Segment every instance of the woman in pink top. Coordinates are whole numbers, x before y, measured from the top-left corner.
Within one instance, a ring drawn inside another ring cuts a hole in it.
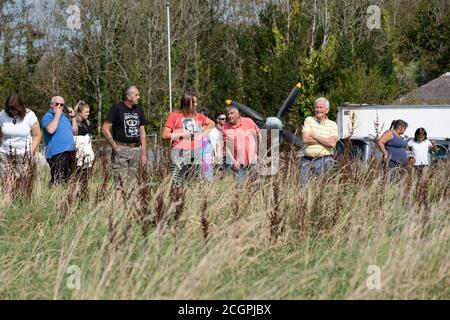
[[[199,171],[198,164],[200,159],[202,144],[202,137],[206,134],[213,128],[215,124],[212,120],[197,112],[198,98],[192,93],[185,93],[181,100],[180,109],[170,114],[166,122],[161,136],[163,140],[171,140],[171,171],[176,186],[180,186],[182,182],[192,177]]]

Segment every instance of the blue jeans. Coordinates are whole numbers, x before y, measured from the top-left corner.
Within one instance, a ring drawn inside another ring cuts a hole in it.
[[[333,158],[331,156],[327,157],[324,157],[316,159],[305,157],[303,157],[300,163],[300,183],[306,185],[312,177],[317,176],[325,172],[334,166],[335,162]]]

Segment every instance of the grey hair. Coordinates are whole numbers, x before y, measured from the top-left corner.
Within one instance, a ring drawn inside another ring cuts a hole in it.
[[[130,86],[124,91],[122,96],[122,100],[126,100],[127,96],[131,95],[132,94],[132,90],[137,90],[137,87],[135,85],[131,85],[133,86]]]
[[[56,103],[56,99],[59,98],[63,99],[64,101],[64,98],[60,96],[53,96],[51,99],[51,104],[52,104]]]
[[[236,106],[232,105],[228,105],[230,106],[227,106],[226,110],[227,112],[234,109],[234,110],[238,111],[239,114],[240,112],[239,110]]]
[[[327,109],[329,109],[330,105],[329,107],[329,103],[328,99],[327,99],[324,97],[319,97],[321,98],[317,98],[314,103],[314,107],[315,106],[321,101],[325,101]]]

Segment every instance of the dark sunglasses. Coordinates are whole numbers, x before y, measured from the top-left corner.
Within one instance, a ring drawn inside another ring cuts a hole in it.
[[[63,103],[55,103],[55,106],[58,106],[56,107],[60,106],[64,107],[66,105]]]
[[[223,121],[227,119],[225,118],[219,118],[216,120],[221,121]]]

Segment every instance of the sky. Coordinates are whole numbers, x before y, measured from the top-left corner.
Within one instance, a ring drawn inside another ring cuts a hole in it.
[[[79,0],[65,0],[61,1],[55,0],[15,0],[12,4],[8,4],[3,10],[3,14],[11,14],[19,18],[9,24],[9,27],[15,29],[15,35],[17,40],[13,47],[13,53],[22,52],[26,49],[23,39],[20,43],[18,36],[21,30],[17,28],[17,24],[26,21],[30,22],[40,31],[46,35],[41,41],[36,41],[34,46],[41,46],[47,43],[51,43],[51,40],[65,31],[69,31],[69,28],[62,28],[61,25],[57,26],[55,16],[63,16],[67,19],[70,15],[66,11],[69,6],[79,3]],[[224,20],[230,23],[258,23],[258,14],[261,7],[270,1],[275,2],[285,2],[289,0],[220,0],[220,5],[219,10],[223,12]],[[4,40],[3,35],[0,39],[0,47],[3,47]],[[3,61],[2,52],[0,52],[0,61]],[[22,9],[29,7],[28,12]],[[57,5],[62,2],[62,6]]]

